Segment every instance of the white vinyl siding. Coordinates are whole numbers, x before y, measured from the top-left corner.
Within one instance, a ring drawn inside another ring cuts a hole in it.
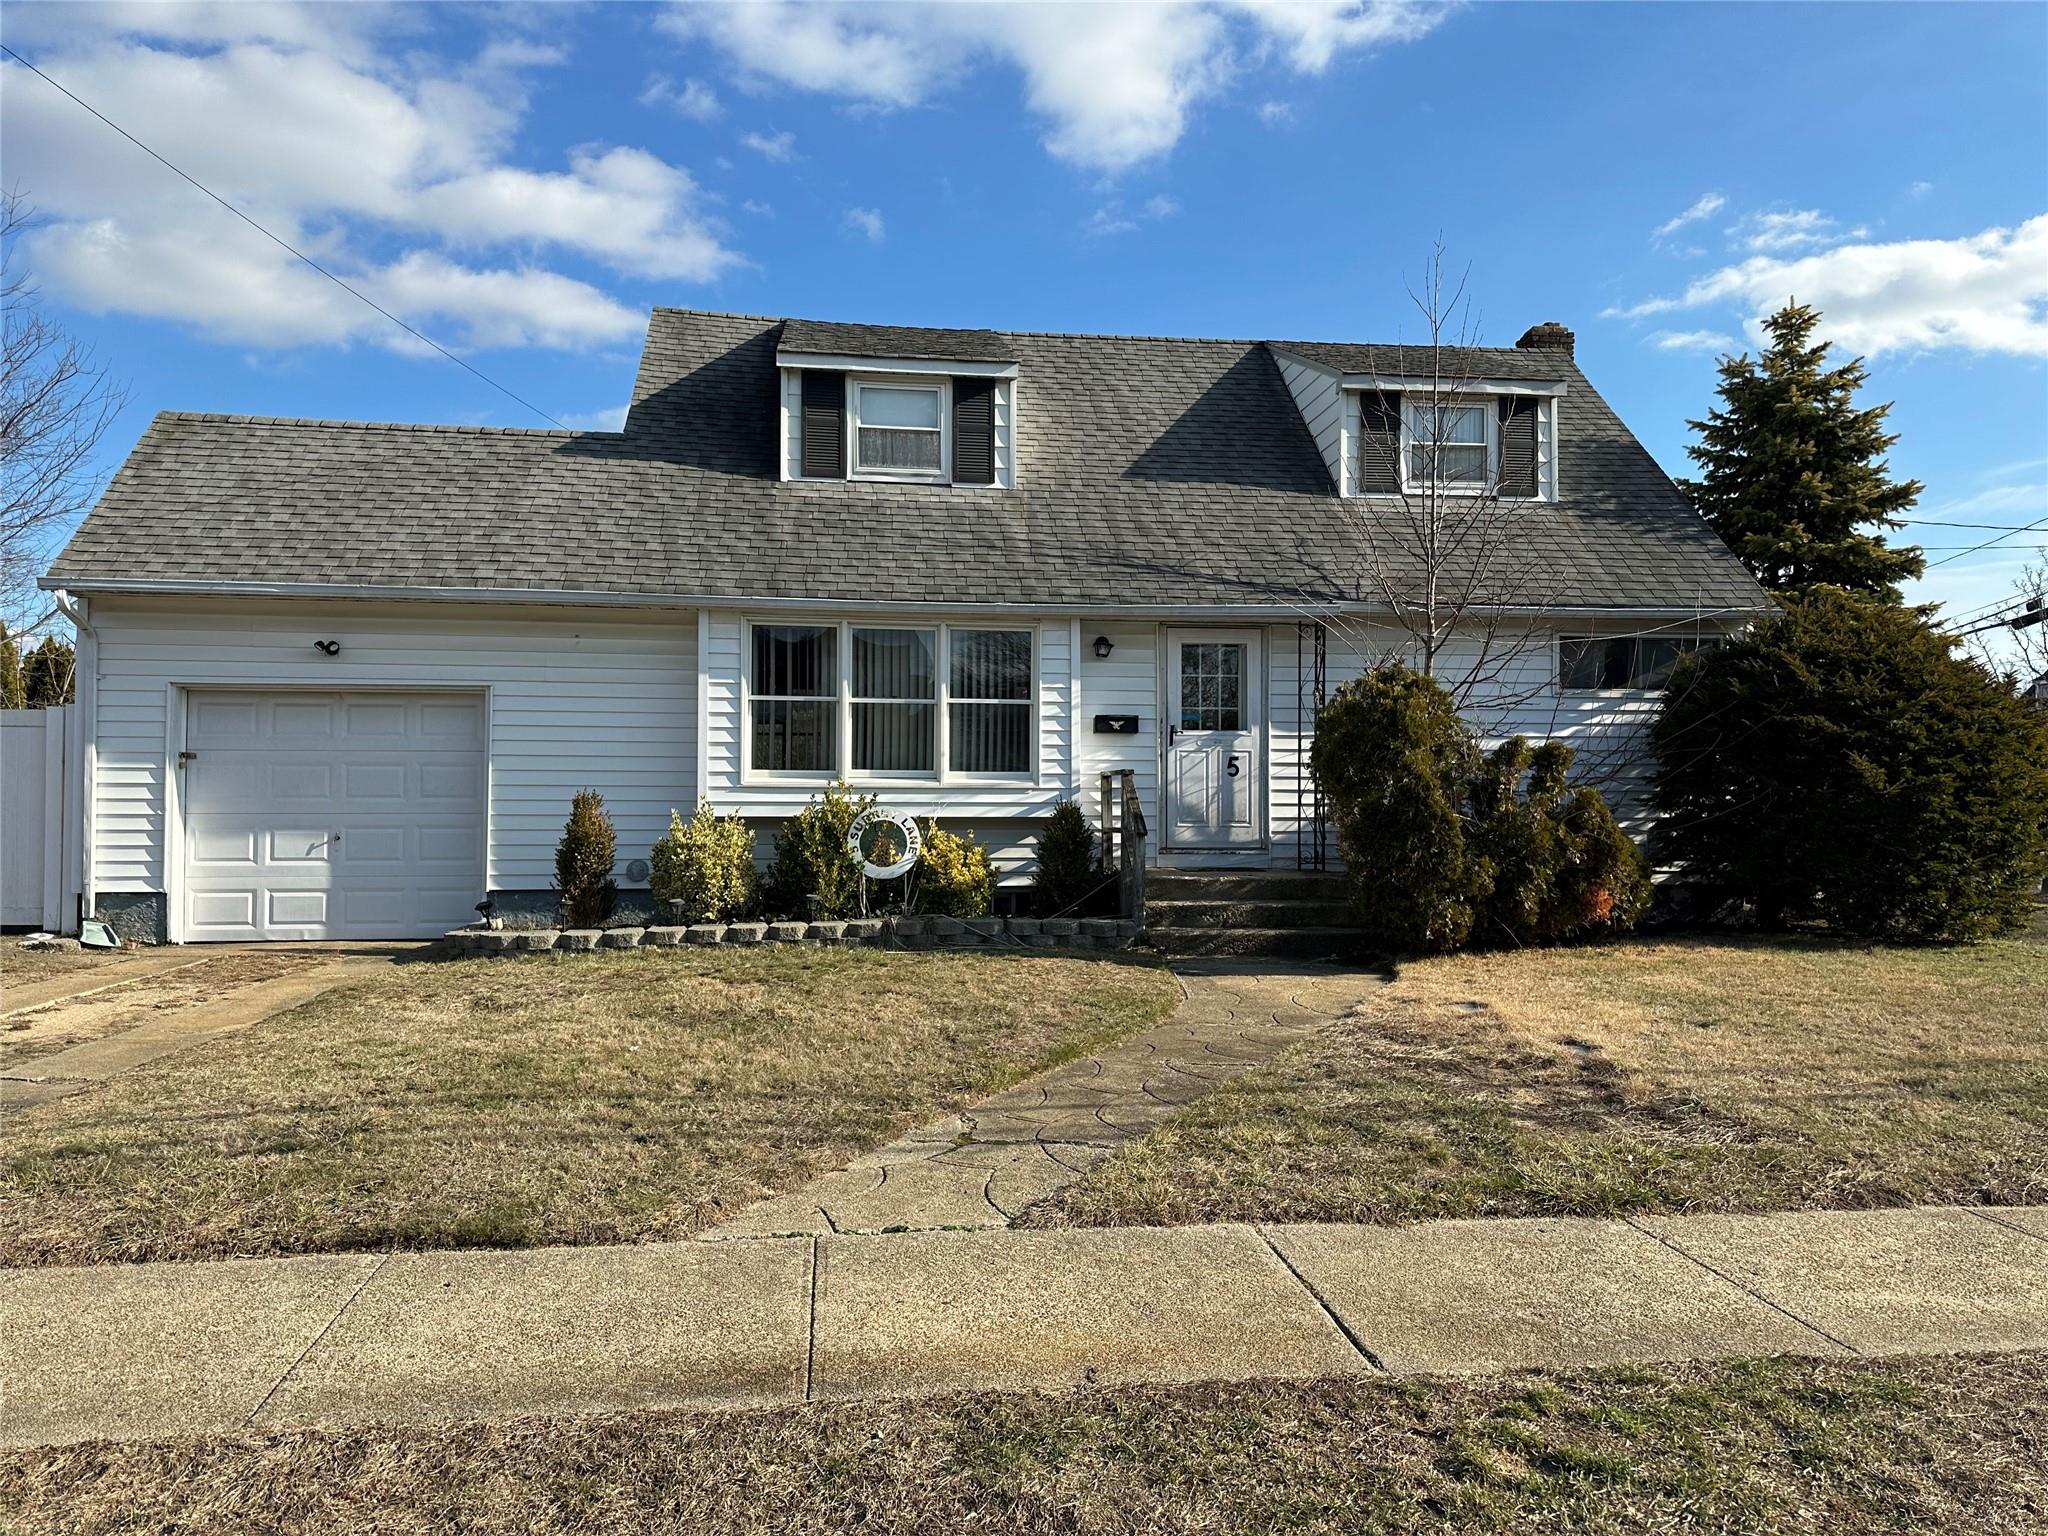
[[[1347,494],[1345,456],[1345,409],[1348,404],[1355,414],[1355,398],[1341,389],[1341,376],[1285,354],[1275,354],[1283,378],[1340,494]]]
[[[1156,851],[1161,821],[1158,790],[1161,740],[1160,663],[1162,639],[1157,624],[1082,618],[1079,629],[1079,695],[1074,726],[1078,732],[1081,805],[1092,826],[1101,826],[1100,774],[1131,769]],[[1133,735],[1096,734],[1092,727],[1098,714],[1138,716],[1139,730]],[[1098,637],[1107,637],[1114,646],[1108,659],[1097,658],[1093,644]]]
[[[186,687],[489,689],[490,786],[487,879],[492,889],[545,889],[553,877],[553,852],[575,791],[589,786],[603,793],[618,830],[621,862],[644,857],[675,807],[687,812],[695,801],[695,614],[677,611],[627,619],[603,611],[472,605],[151,601],[96,597],[90,614],[99,638],[94,837],[95,887],[109,892],[166,890],[167,779],[174,689]],[[323,637],[340,641],[340,654],[329,659],[312,648]]]

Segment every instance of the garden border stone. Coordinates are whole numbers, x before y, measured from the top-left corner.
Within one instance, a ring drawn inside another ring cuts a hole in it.
[[[468,927],[446,933],[439,951],[445,957],[460,957],[550,952],[581,953],[597,950],[688,945],[755,945],[764,943],[875,946],[905,949],[1009,948],[1111,950],[1128,947],[1142,937],[1142,925],[1134,919],[1044,919],[1024,917],[954,917],[910,914],[839,921],[668,925],[604,929],[496,929]]]

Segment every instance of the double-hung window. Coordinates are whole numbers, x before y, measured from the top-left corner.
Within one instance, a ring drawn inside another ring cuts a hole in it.
[[[943,782],[1034,778],[1037,770],[1036,632],[1032,629],[764,624],[751,626],[749,689],[750,771],[765,776],[845,777],[857,782],[916,780]]]
[[[1662,691],[1682,657],[1720,644],[1714,637],[1596,637],[1563,639],[1560,644],[1559,687],[1567,692],[1634,691]]]
[[[857,379],[852,386],[853,471],[861,477],[939,481],[947,474],[946,389],[942,382],[873,382]]]
[[[1407,484],[1410,489],[1425,489],[1434,484],[1438,489],[1482,493],[1494,483],[1497,445],[1493,411],[1483,403],[1408,402],[1404,412]]]
[[[830,773],[837,768],[840,671],[838,661],[839,625],[755,625],[752,631],[751,707],[751,766],[758,771],[778,773]]]

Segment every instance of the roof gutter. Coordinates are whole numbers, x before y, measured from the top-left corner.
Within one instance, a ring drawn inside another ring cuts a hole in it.
[[[564,589],[167,580],[66,579],[61,584],[74,591],[160,596],[407,601],[687,610],[702,608],[800,611],[1078,614],[1143,618],[1312,620],[1325,615],[1371,615],[1391,612],[1385,604],[1322,601],[1312,598],[1241,604],[1049,602],[938,602],[766,596],[737,593],[635,593]],[[1491,615],[1570,618],[1615,615],[1666,617],[1735,618],[1765,611],[1766,605],[1694,605],[1510,605],[1470,610]],[[59,581],[45,576],[39,584],[53,589]]]

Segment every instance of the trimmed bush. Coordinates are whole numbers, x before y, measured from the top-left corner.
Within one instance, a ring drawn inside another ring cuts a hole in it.
[[[754,833],[739,817],[720,818],[705,801],[687,823],[672,809],[670,829],[651,849],[650,888],[657,901],[673,904],[676,916],[688,923],[726,922],[745,916],[755,898]]]
[[[996,880],[987,850],[973,839],[942,830],[934,819],[928,823],[915,879],[919,907],[928,914],[956,917],[979,917],[991,914]]]
[[[2048,864],[2048,723],[1910,610],[1825,589],[1785,601],[1780,612],[1719,649],[1689,658],[1674,677],[1652,739],[1658,759],[1656,850],[1723,912],[1745,912],[1767,929],[1816,918],[1848,933],[1880,939],[1973,940],[2021,927]]]
[[[1059,801],[1037,840],[1034,909],[1040,917],[1093,915],[1109,898],[1101,888],[1109,877],[1098,860],[1096,836],[1076,800]]]
[[[794,919],[813,917],[810,898],[817,897],[816,919],[839,920],[858,914],[861,875],[845,844],[854,819],[875,803],[872,796],[856,796],[842,783],[830,786],[784,823],[777,836],[776,852],[764,884],[764,900],[772,916]]]
[[[611,915],[616,903],[617,887],[611,873],[616,861],[616,831],[599,792],[585,789],[573,796],[572,809],[555,854],[555,885],[564,926],[575,928],[595,928]]]
[[[1465,803],[1480,762],[1472,737],[1449,696],[1433,680],[1391,663],[1338,687],[1319,716],[1312,752],[1313,769],[1330,800],[1356,914],[1370,943],[1402,954],[1454,949],[1466,942],[1491,883],[1489,868],[1467,849],[1463,824]]]
[[[1484,754],[1447,693],[1431,679],[1391,663],[1339,688],[1321,714],[1313,750],[1314,769],[1329,796],[1359,922],[1371,943],[1397,953],[1428,953],[1474,944],[1545,944],[1633,928],[1651,897],[1647,865],[1597,790],[1568,783],[1574,753],[1561,742],[1533,747],[1519,736]]]

